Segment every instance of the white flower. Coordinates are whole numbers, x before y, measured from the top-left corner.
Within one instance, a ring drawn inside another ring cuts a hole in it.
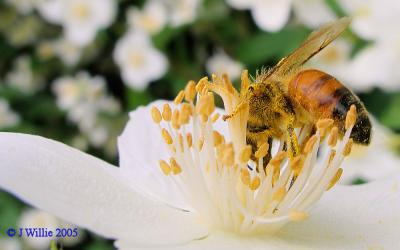
[[[332,12],[327,4],[325,0],[293,0],[293,10],[297,18],[304,24],[309,27],[314,28],[331,21],[335,20],[336,18],[335,14]]]
[[[0,99],[0,128],[6,128],[15,126],[20,122],[20,118],[19,115],[11,110],[9,104],[6,100],[2,99]]]
[[[55,232],[56,228],[58,228],[58,222],[57,218],[52,215],[42,211],[35,209],[31,209],[22,213],[18,223],[18,228],[46,228]],[[22,238],[28,246],[34,249],[41,250],[48,249],[51,241],[55,239],[55,234],[51,237],[22,237]]]
[[[236,79],[239,77],[244,66],[239,62],[236,61],[227,55],[224,51],[220,50],[219,51],[209,58],[206,62],[206,67],[208,74],[215,74],[219,76],[222,76],[222,74],[226,74],[230,76],[232,79]]]
[[[15,7],[18,12],[22,14],[30,14],[35,8],[39,2],[41,0],[6,0],[6,3],[11,5]]]
[[[173,26],[179,26],[187,24],[192,22],[197,18],[198,12],[199,9],[202,2],[202,0],[165,0],[164,3],[166,4],[168,13],[169,21],[169,23]]]
[[[55,40],[52,44],[55,55],[57,55],[65,65],[72,66],[76,65],[79,61],[81,57],[82,53],[82,49],[80,46],[76,46],[75,44],[64,38],[60,38],[62,39]]]
[[[42,79],[34,74],[31,67],[31,60],[29,56],[21,56],[16,59],[13,65],[12,71],[7,74],[5,80],[8,85],[13,87],[26,94],[32,94],[34,93],[43,87],[43,83]]]
[[[151,81],[159,79],[166,73],[168,66],[167,58],[158,50],[154,48],[149,37],[144,33],[136,31],[130,31],[126,34],[118,41],[114,53],[114,59],[120,68],[123,81],[130,87],[137,90],[142,90],[146,88]]]
[[[105,78],[99,76],[91,77],[87,72],[80,72],[74,77],[63,77],[56,80],[53,85],[53,90],[57,97],[57,104],[62,110],[67,111],[67,113],[69,120],[77,124],[81,132],[86,135],[93,146],[98,147],[104,144],[108,138],[109,133],[103,125],[99,124],[98,117],[100,113],[116,114],[120,109],[118,102],[112,97],[107,95]]]
[[[22,248],[20,242],[16,239],[10,239],[4,238],[6,239],[0,239],[0,249],[5,250],[22,250]]]
[[[79,0],[42,0],[41,4],[39,4],[38,9],[41,15],[48,21],[63,26],[65,35],[68,40],[78,46],[83,46],[87,45],[94,40],[98,30],[108,27],[113,21],[115,17],[117,9],[117,3],[112,0],[87,0],[83,1]]]
[[[54,232],[52,237],[28,237],[25,235],[21,237],[27,245],[31,248],[39,250],[49,249],[50,244],[52,240],[56,240],[61,242],[65,244],[66,242],[70,246],[76,245],[81,239],[81,234],[82,232],[77,229],[77,234],[76,236],[72,234],[70,236],[66,235],[63,237],[56,239],[57,229],[75,230],[76,226],[59,219],[51,214],[37,209],[30,209],[25,211],[24,211],[19,219],[18,226],[20,228],[45,228],[50,231]]]
[[[343,139],[337,141],[335,153],[328,154],[322,161],[316,160],[322,133],[329,132],[322,127],[309,142],[304,152],[305,160],[301,165],[285,158],[278,147],[283,147],[283,143],[278,141],[273,151],[277,158],[266,169],[267,173],[250,170],[247,166],[245,135],[248,109],[244,104],[237,115],[224,123],[218,118],[215,123],[213,97],[202,87],[206,85],[222,94],[228,114],[238,103],[238,93],[219,79],[212,86],[203,79],[197,89],[203,93],[194,110],[191,101],[196,94],[192,81],[187,89],[186,97],[190,102],[177,107],[171,103],[157,102],[131,113],[129,122],[119,140],[120,168],[114,167],[105,162],[55,141],[35,136],[10,133],[0,133],[0,187],[16,195],[25,201],[105,237],[117,240],[116,245],[119,249],[293,249],[364,249],[371,246],[392,249],[398,248],[400,196],[400,175],[395,175],[388,179],[374,182],[360,186],[336,186],[331,190],[325,192],[337,179],[337,169],[348,149],[347,142],[351,129],[351,125]],[[170,163],[162,162],[161,169],[157,166],[159,159],[165,160],[171,157]],[[164,127],[168,132],[163,132],[163,141],[159,130]],[[242,85],[246,86],[247,79],[244,74]],[[294,171],[299,175],[293,180]],[[163,110],[161,114],[153,107]]]
[[[367,147],[358,146],[353,148],[352,154],[345,160],[346,170],[341,180],[342,183],[348,184],[357,178],[360,178],[369,181],[387,178],[400,172],[400,158],[391,148],[391,140],[393,140],[394,136],[392,132],[385,128],[372,118],[373,131],[371,144]]]
[[[159,32],[163,29],[167,22],[167,11],[165,5],[161,1],[155,0],[151,0],[146,2],[142,10],[140,10],[136,7],[132,7],[128,10],[127,14],[128,20],[129,25],[134,29],[138,29],[147,33],[151,35]]]
[[[227,0],[228,4],[235,8],[242,9],[250,9],[253,18],[257,26],[263,30],[272,32],[279,31],[285,25],[289,18],[290,13],[290,9],[292,0],[278,0],[280,1],[272,0]]]

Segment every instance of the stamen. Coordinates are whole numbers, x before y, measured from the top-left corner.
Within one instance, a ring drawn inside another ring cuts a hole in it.
[[[333,127],[330,133],[330,134],[328,141],[328,145],[332,147],[333,147],[337,144],[338,136],[338,129],[337,127]]]
[[[310,137],[307,142],[303,150],[304,153],[306,154],[310,153],[314,146],[314,145],[318,139],[319,138],[315,135],[314,135]]]
[[[282,163],[282,162],[287,156],[287,152],[283,151],[279,151],[281,152],[278,152],[274,158],[271,159],[269,163],[274,166],[275,166],[279,167]]]
[[[343,172],[343,169],[341,168],[339,168],[334,176],[331,180],[329,184],[329,185],[326,190],[328,191],[329,190],[338,182]]]
[[[216,115],[215,113],[211,119],[211,122],[214,123],[219,119],[220,115],[221,114],[216,113]]]
[[[353,143],[353,139],[350,138],[345,146],[345,148],[343,150],[343,156],[348,156],[351,152],[352,147]]]
[[[161,122],[162,118],[161,114],[157,107],[152,107],[151,112],[152,118],[155,123],[158,124]]]
[[[167,143],[165,144],[171,145],[173,142],[173,140],[171,136],[168,131],[164,128],[162,130],[162,136],[164,140]]]
[[[300,156],[297,156],[291,161],[290,166],[293,171],[295,174],[295,176],[298,176],[302,169],[304,164],[304,159],[302,155],[298,155]]]
[[[176,109],[173,111],[172,118],[172,127],[177,130],[181,129],[180,128],[180,124],[179,121],[180,113],[178,109]]]
[[[240,161],[243,163],[247,163],[250,159],[252,151],[252,149],[250,145],[247,145],[242,151],[240,155]]]
[[[180,174],[182,171],[182,170],[178,163],[176,162],[175,158],[171,157],[170,160],[171,169],[173,174],[176,175]]]
[[[274,194],[272,199],[277,202],[281,202],[283,200],[287,193],[285,188],[283,187],[282,187],[278,189]]]
[[[346,130],[349,129],[354,126],[355,123],[357,118],[357,114],[355,105],[353,103],[350,108],[348,112],[347,113],[346,117],[345,126]]]
[[[179,104],[182,102],[185,96],[185,93],[182,89],[178,94],[174,100],[174,103],[178,105]]]
[[[324,137],[327,133],[333,124],[335,122],[331,119],[322,119],[318,121],[316,125],[318,129],[320,132],[321,137]]]
[[[185,100],[191,103],[193,103],[193,101],[196,95],[196,85],[194,81],[189,81],[185,88]]]
[[[222,163],[226,166],[233,166],[234,164],[234,153],[233,146],[231,143],[226,145],[225,146],[223,150],[223,154]]]
[[[266,142],[262,144],[255,153],[255,157],[258,158],[262,158],[267,155],[269,148],[269,144]]]
[[[171,120],[172,113],[171,108],[169,105],[169,103],[168,105],[167,103],[163,105],[163,109],[162,116],[164,120],[168,122],[168,121],[172,121]]]
[[[188,145],[189,148],[191,148],[193,143],[193,138],[191,133],[187,133],[186,138]]]
[[[250,182],[250,174],[248,169],[246,168],[242,168],[241,171],[241,179],[242,183],[246,186],[249,186]]]
[[[329,165],[331,163],[336,155],[336,150],[332,150],[329,157]]]
[[[248,70],[243,70],[241,76],[241,92],[244,93],[246,92],[250,84],[249,81],[248,74]]]
[[[207,81],[208,83],[208,78],[206,77],[204,77],[201,79],[200,80],[196,86],[196,91],[201,94],[202,94],[203,91],[206,86]]]
[[[261,181],[259,177],[257,176],[255,176],[252,180],[249,186],[250,189],[254,191],[255,190],[256,190],[260,187]]]
[[[160,167],[162,171],[165,175],[169,175],[171,172],[172,171],[170,165],[169,167],[168,163],[163,160],[160,160],[159,163]]]
[[[304,212],[297,211],[294,211],[290,212],[289,216],[290,220],[298,222],[298,221],[302,221],[306,220],[309,216],[308,213]]]
[[[224,137],[217,131],[214,130],[213,133],[214,142],[214,146],[216,147],[225,141]]]
[[[201,151],[203,147],[204,143],[204,138],[200,138],[198,142],[198,147],[200,152]]]

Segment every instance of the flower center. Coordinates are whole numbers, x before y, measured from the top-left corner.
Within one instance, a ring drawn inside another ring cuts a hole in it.
[[[289,221],[301,221],[307,218],[309,208],[328,190],[339,180],[343,170],[338,167],[351,150],[352,141],[349,137],[356,118],[354,105],[349,112],[346,121],[346,134],[339,140],[338,128],[333,126],[333,120],[327,119],[318,121],[316,134],[311,134],[311,126],[302,126],[298,132],[298,140],[303,152],[293,158],[289,158],[284,145],[285,139],[275,139],[271,145],[265,142],[259,146],[256,152],[252,152],[251,147],[246,144],[246,130],[249,108],[243,97],[245,95],[236,91],[226,76],[219,78],[214,76],[211,84],[206,77],[200,80],[197,85],[191,80],[175,99],[176,108],[165,103],[162,111],[153,106],[152,111],[153,120],[160,126],[162,136],[169,149],[171,158],[160,160],[160,169],[167,178],[172,178],[196,214],[213,227],[242,234],[265,232],[274,233]],[[225,136],[215,129],[220,116],[215,112],[214,95],[209,89],[222,96],[226,112],[230,114],[236,109],[236,114],[226,121],[230,132]],[[249,82],[247,71],[242,73],[242,90],[247,89]],[[327,146],[321,157],[316,157],[320,147],[324,142]],[[272,159],[265,164],[264,157],[272,147]],[[257,165],[266,167],[257,169]],[[250,160],[252,154],[256,159]]]
[[[129,60],[130,64],[133,68],[137,68],[142,66],[144,64],[145,60],[145,57],[142,52],[136,51],[132,53],[131,53],[129,57]]]
[[[72,16],[77,18],[80,19],[84,19],[88,17],[90,13],[89,7],[86,5],[88,4],[80,3],[72,6]]]

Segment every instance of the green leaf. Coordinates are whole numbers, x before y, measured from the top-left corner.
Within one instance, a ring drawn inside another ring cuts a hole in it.
[[[138,106],[147,104],[151,101],[151,97],[147,91],[137,91],[127,88],[126,87],[125,93],[126,91],[126,95],[128,110],[133,110],[137,108]]]
[[[260,32],[250,38],[245,40],[238,45],[235,51],[236,57],[238,59],[242,62],[248,65],[258,65],[263,64],[267,61],[273,59],[279,58],[284,56],[294,49],[299,46],[309,33],[308,30],[302,27],[295,27],[291,26],[285,28],[279,32],[275,33],[270,33]]]
[[[380,118],[381,118],[381,122],[385,125],[394,129],[400,129],[400,93],[397,93],[391,100],[384,110]]]

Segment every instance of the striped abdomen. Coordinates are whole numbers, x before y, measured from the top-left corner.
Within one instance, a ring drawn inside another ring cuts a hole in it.
[[[331,118],[335,121],[335,125],[338,126],[340,132],[343,134],[345,130],[344,125],[347,112],[353,104],[356,106],[357,112],[357,118],[356,123],[352,131],[351,136],[356,144],[369,144],[371,137],[371,123],[369,119],[368,114],[364,106],[358,97],[350,90],[343,85],[336,79],[330,75],[321,71],[312,69],[301,71],[289,84],[289,95],[302,107],[309,113],[314,122],[322,118]]]

